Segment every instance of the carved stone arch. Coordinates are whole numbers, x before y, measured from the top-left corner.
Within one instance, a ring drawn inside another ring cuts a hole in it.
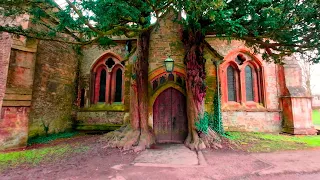
[[[99,102],[99,96],[100,80],[101,68],[105,69],[107,74],[106,76],[106,80],[105,91],[106,91],[105,98],[105,103],[111,103],[111,93],[112,87],[111,89],[112,77],[112,70],[115,68],[121,67],[124,75],[124,67],[121,63],[122,57],[112,52],[108,51],[106,51],[98,58],[92,63],[90,68],[91,72],[90,88],[91,94],[91,103],[94,104]],[[106,62],[111,57],[115,64],[110,68],[107,67]],[[124,79],[123,77],[122,80]]]
[[[91,71],[94,72],[94,69],[98,66],[102,64],[105,64],[105,61],[110,58],[112,58],[115,62],[115,64],[121,64],[122,58],[121,56],[115,53],[110,51],[107,51],[105,52],[96,59],[93,62],[90,67]]]

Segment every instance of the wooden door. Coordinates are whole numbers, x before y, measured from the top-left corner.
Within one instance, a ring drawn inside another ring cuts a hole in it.
[[[169,88],[164,91],[159,95],[155,101],[153,108],[154,124],[154,130],[156,137],[156,141],[159,143],[174,142],[179,143],[183,143],[187,135],[187,126],[186,105],[186,101],[185,97],[182,93],[177,90],[173,88]]]

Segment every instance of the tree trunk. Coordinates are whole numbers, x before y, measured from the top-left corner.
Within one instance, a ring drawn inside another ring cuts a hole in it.
[[[146,148],[150,147],[151,144],[155,143],[155,139],[149,128],[148,123],[148,69],[149,65],[148,61],[149,51],[149,43],[151,30],[140,33],[139,38],[138,37],[137,52],[137,61],[134,63],[132,71],[133,76],[131,81],[130,98],[130,111],[131,117],[130,126],[127,125],[123,127],[118,131],[110,133],[106,138],[108,143],[108,146],[122,148],[120,149],[128,150],[132,149],[136,151],[140,151]]]
[[[182,41],[184,44],[186,55],[185,53],[184,61],[186,65],[187,73],[186,81],[187,101],[187,112],[189,129],[188,136],[185,143],[190,149],[202,149],[206,148],[205,144],[200,138],[195,126],[195,122],[199,121],[199,118],[203,117],[203,113],[204,104],[203,104],[206,91],[206,87],[204,82],[206,77],[205,70],[205,60],[203,57],[204,42],[205,36],[200,31],[184,30],[182,33]]]

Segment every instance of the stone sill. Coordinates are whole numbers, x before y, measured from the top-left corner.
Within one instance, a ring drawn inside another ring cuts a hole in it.
[[[280,96],[280,98],[302,98],[311,99],[314,97],[310,96]]]
[[[78,124],[76,128],[78,130],[94,130],[107,131],[111,131],[119,129],[122,125],[118,125],[102,124]]]
[[[275,109],[222,109],[222,112],[282,112],[281,110]]]
[[[94,112],[103,111],[120,112],[127,112],[127,110],[125,110],[125,105],[121,103],[106,104],[104,103],[100,103],[96,104],[90,106],[92,107],[83,108],[80,108],[79,112]]]

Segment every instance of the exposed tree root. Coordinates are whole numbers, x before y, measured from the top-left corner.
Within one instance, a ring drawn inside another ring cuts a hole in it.
[[[223,148],[223,141],[228,139],[221,136],[210,128],[208,130],[208,134],[200,134],[200,139],[202,139],[202,140],[208,149],[209,148],[215,149],[219,149]]]
[[[234,144],[231,142],[226,138],[220,135],[214,131],[210,128],[208,130],[208,134],[200,133],[200,135],[195,131],[192,133],[190,133],[185,141],[185,145],[192,150],[200,150],[208,148],[213,149],[229,148],[230,144]]]
[[[106,142],[106,147],[117,148],[127,151],[128,150],[132,150],[136,152],[144,150],[149,147],[153,144],[155,143],[154,136],[148,131],[140,130],[136,130],[132,129],[130,125],[124,125],[119,129],[115,131],[107,133],[102,139],[102,141]]]

